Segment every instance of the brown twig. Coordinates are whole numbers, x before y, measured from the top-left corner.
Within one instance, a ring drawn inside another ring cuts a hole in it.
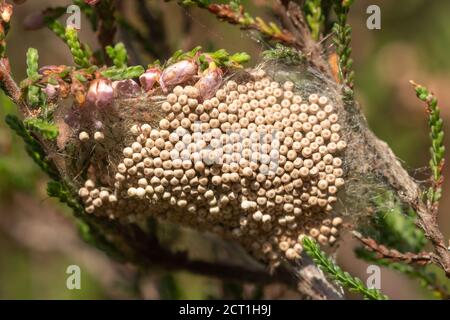
[[[239,25],[243,30],[255,30],[261,33],[265,37],[283,43],[287,45],[296,46],[296,40],[293,34],[286,30],[281,30],[271,23],[271,27],[259,17],[254,19],[248,16],[241,4],[238,10],[236,10],[227,4],[211,4],[206,8],[219,19],[227,22],[231,24]]]
[[[390,260],[394,262],[403,262],[409,264],[425,265],[430,263],[436,259],[434,253],[429,252],[411,253],[413,252],[402,253],[395,249],[389,248],[385,246],[380,244],[374,239],[367,237],[363,237],[362,234],[356,231],[353,231],[353,236],[357,239],[369,250],[376,253],[378,259],[386,259]]]
[[[116,240],[116,248],[126,246],[122,252],[127,254],[126,260],[146,268],[160,268],[171,271],[183,270],[198,274],[227,280],[260,284],[281,283],[286,285],[313,299],[341,299],[340,295],[327,281],[310,260],[305,256],[302,262],[302,267],[295,271],[291,270],[288,266],[281,266],[272,273],[262,265],[253,261],[249,265],[238,251],[230,260],[238,262],[234,264],[229,262],[219,261],[212,262],[192,259],[187,252],[173,252],[162,245],[156,236],[151,233],[146,233],[135,225],[124,225],[112,222],[106,222],[101,219],[97,219],[100,224],[107,223],[111,224],[103,230],[111,229],[115,232],[108,237]],[[219,245],[226,246],[221,240],[217,239]]]
[[[183,17],[182,20],[182,26],[183,38],[181,47],[186,51],[187,51],[194,47],[193,39],[192,34],[193,24],[193,20],[191,16],[190,15],[190,8],[181,8]]]
[[[439,228],[436,215],[426,207],[423,203],[418,201],[416,205],[412,207],[414,208],[419,218],[417,224],[424,232],[426,238],[430,240],[435,250],[436,257],[434,262],[442,267],[447,277],[450,278],[450,252],[449,248],[445,245],[445,239],[442,233]]]
[[[160,13],[153,13],[149,8],[146,0],[138,0],[138,13],[146,27],[148,35],[148,39],[145,41],[150,41],[159,44],[155,48],[155,58],[160,59],[166,59],[170,57],[171,51],[169,43],[167,41],[167,36],[164,21],[164,15]]]
[[[6,37],[8,33],[10,26],[10,22],[13,12],[13,6],[9,4],[4,1],[0,1],[0,71],[0,84],[1,88],[5,91],[6,95],[17,105],[22,114],[27,115],[30,113],[27,107],[24,103],[21,97],[22,96],[21,91],[19,87],[12,77],[11,72],[9,60],[6,56]]]
[[[113,44],[115,35],[117,30],[115,17],[116,5],[115,0],[109,0],[96,3],[95,10],[99,20],[98,25],[97,38],[100,45],[105,62],[109,64],[111,63],[111,60],[106,53],[106,47]]]
[[[321,44],[313,40],[311,33],[306,23],[301,7],[295,2],[288,0],[279,0],[281,15],[285,17],[281,19],[286,25],[290,26],[289,29],[292,30],[296,40],[296,47],[309,57],[309,61],[320,71],[325,75],[331,75],[330,67],[326,60],[323,57]]]

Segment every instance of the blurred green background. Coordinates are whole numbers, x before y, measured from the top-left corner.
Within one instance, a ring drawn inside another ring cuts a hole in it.
[[[274,298],[296,298],[295,294],[275,285],[263,288],[247,285],[239,286],[185,273],[167,273],[157,270],[144,274],[130,265],[121,265],[112,261],[102,253],[87,245],[79,238],[68,209],[48,198],[45,192],[46,178],[25,154],[21,141],[5,126],[3,119],[0,124],[0,299],[46,299],[191,298],[195,299],[224,297],[233,298],[257,297]],[[450,49],[450,2],[445,0],[357,0],[351,10],[350,21],[353,28],[353,56],[355,64],[357,94],[373,130],[380,138],[387,141],[412,174],[421,180],[428,161],[428,133],[426,115],[408,82],[411,78],[427,86],[440,98],[444,120],[450,123],[450,79],[450,61],[447,56]],[[243,33],[234,26],[219,22],[205,11],[197,9],[182,9],[174,3],[159,1],[147,1],[152,12],[165,18],[163,24],[167,31],[164,43],[169,52],[201,45],[205,48],[226,48],[229,52],[246,51],[252,55],[252,64],[257,64],[259,53],[268,46],[251,33]],[[25,78],[25,53],[28,47],[38,48],[40,55],[40,64],[71,64],[70,55],[65,46],[48,30],[24,31],[23,21],[29,16],[49,6],[69,5],[70,1],[29,1],[16,7],[9,39],[8,52],[15,77],[19,80]],[[398,273],[382,269],[382,291],[395,299],[432,299],[415,281],[411,281]],[[356,243],[347,235],[338,251],[338,262],[349,272],[366,280],[366,264],[356,259],[352,249]],[[242,1],[254,16],[261,16],[268,20],[276,20],[271,10],[276,1]],[[66,268],[72,264],[80,265],[82,272],[82,290],[66,290]],[[371,3],[381,7],[382,30],[367,30],[366,25],[366,9]],[[139,27],[146,23],[139,17],[139,0],[122,1],[122,14]],[[450,187],[446,182],[441,207],[440,224],[448,238],[450,231],[449,201]],[[82,20],[81,39],[96,48],[95,37],[87,21]],[[0,96],[0,117],[4,119],[6,114],[15,113],[15,108],[4,96]],[[134,52],[136,61],[145,65],[153,60],[136,45]]]

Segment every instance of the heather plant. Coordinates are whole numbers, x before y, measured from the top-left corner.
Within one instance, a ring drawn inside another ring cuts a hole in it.
[[[148,37],[122,16],[115,0],[75,1],[97,34],[99,50],[90,49],[73,26],[66,27],[58,20],[65,12],[64,8],[43,8],[38,20],[29,22],[29,28],[48,27],[69,49],[74,65],[40,65],[38,50],[30,48],[26,54],[27,77],[18,84],[13,78],[7,54],[7,36],[14,10],[21,8],[0,0],[0,79],[2,89],[18,108],[21,117],[7,115],[6,122],[24,142],[27,153],[49,177],[47,195],[57,198],[71,208],[79,224],[82,237],[119,261],[130,262],[144,269],[159,266],[244,282],[267,283],[280,282],[312,299],[343,299],[342,287],[360,294],[367,299],[388,299],[378,288],[367,288],[362,281],[346,272],[331,258],[343,233],[349,232],[361,243],[356,252],[361,259],[399,271],[415,279],[442,298],[449,298],[446,289],[425,266],[433,263],[450,278],[450,251],[436,221],[442,195],[443,169],[445,155],[443,125],[437,98],[424,86],[411,82],[418,99],[424,103],[430,132],[430,179],[426,186],[417,183],[402,166],[390,148],[372,133],[356,100],[351,53],[351,31],[348,16],[353,0],[306,0],[301,7],[294,1],[280,1],[283,26],[254,16],[238,1],[216,3],[212,1],[177,1],[180,6],[207,10],[221,21],[235,25],[245,32],[256,33],[269,47],[258,57],[242,52],[231,53],[223,49],[212,50],[196,47],[188,51],[179,50],[165,58],[167,44],[158,16],[146,16],[153,28],[148,31]],[[168,224],[175,228],[188,228],[212,238],[217,248],[234,252],[231,260],[213,262],[193,259],[186,253],[173,252],[160,233]],[[134,64],[126,44],[114,41],[118,27],[134,38],[153,59],[146,65]],[[252,59],[256,67],[245,66]],[[323,50],[327,44],[334,50]]]

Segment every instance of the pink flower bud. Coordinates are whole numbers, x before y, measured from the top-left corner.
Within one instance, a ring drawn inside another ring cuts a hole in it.
[[[45,25],[45,16],[43,12],[36,12],[26,16],[23,22],[23,27],[24,25],[25,30],[37,30],[43,28]]]
[[[100,0],[85,0],[85,3],[91,6],[95,6],[96,4],[100,2]]]
[[[161,73],[160,69],[156,68],[149,68],[146,72],[139,77],[139,80],[142,87],[145,91],[148,91],[152,89],[154,85],[159,79],[161,75]]]
[[[47,84],[45,88],[43,90],[49,102],[55,102],[58,98],[60,90],[60,86],[58,85]]]
[[[0,5],[0,19],[6,23],[9,23],[12,15],[13,13],[13,6],[7,3],[3,3],[1,4]]]
[[[213,97],[219,88],[222,83],[222,79],[223,73],[220,68],[214,66],[207,69],[202,76],[195,85],[199,92],[199,96],[201,100],[205,100]]]
[[[198,70],[198,66],[192,61],[186,60],[182,60],[170,66],[163,71],[161,75],[159,83],[164,92],[167,92],[169,87],[171,87],[188,81],[192,79],[197,74]]]
[[[95,106],[99,108],[103,108],[109,106],[112,102],[114,98],[113,87],[112,89],[111,81],[107,79],[96,79],[91,82],[86,98],[87,103]]]
[[[131,79],[116,81],[112,82],[112,87],[114,91],[114,97],[119,97],[128,98],[135,97],[141,94],[142,93],[141,88],[135,81]]]

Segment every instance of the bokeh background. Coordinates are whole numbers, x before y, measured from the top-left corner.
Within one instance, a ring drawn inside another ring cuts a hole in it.
[[[3,119],[6,114],[15,113],[15,107],[1,94],[0,104],[0,299],[126,299],[191,298],[195,299],[216,298],[296,298],[295,294],[275,285],[262,288],[249,285],[236,285],[182,272],[168,273],[157,269],[144,273],[129,265],[118,264],[96,249],[84,243],[79,236],[69,210],[48,197],[45,191],[47,179],[27,156],[20,141],[6,126]],[[408,169],[420,180],[428,161],[428,133],[426,115],[423,106],[416,98],[408,82],[411,78],[430,87],[439,98],[445,123],[450,123],[450,61],[448,54],[450,47],[450,2],[445,0],[357,0],[352,8],[349,20],[353,28],[353,53],[357,95],[374,132],[389,144]],[[198,9],[183,9],[175,4],[162,1],[128,0],[122,2],[120,12],[139,28],[150,22],[142,14],[141,6],[145,1],[153,15],[164,18],[150,28],[164,28],[166,33],[157,44],[160,58],[167,58],[169,53],[181,48],[185,50],[200,45],[207,49],[224,48],[230,52],[245,51],[252,55],[252,64],[257,63],[259,53],[269,45],[253,34],[241,32],[234,26],[219,22],[206,11]],[[24,29],[23,20],[47,7],[70,5],[71,1],[29,0],[16,8],[9,38],[8,52],[15,78],[19,80],[25,78],[25,54],[28,47],[36,47],[39,51],[41,64],[71,64],[68,48],[47,29],[28,31]],[[434,298],[417,283],[394,271],[382,269],[382,291],[395,299],[430,299]],[[364,279],[368,277],[366,270],[367,264],[355,258],[353,250],[356,243],[346,235],[337,253],[337,260],[344,269]],[[272,12],[274,1],[242,1],[253,15],[276,21],[276,17]],[[445,182],[439,223],[448,239],[450,235],[450,184]],[[80,265],[82,272],[82,290],[71,290],[66,289],[66,267],[72,264]],[[371,3],[381,7],[382,30],[367,30],[366,25],[366,9]],[[135,62],[145,65],[153,61],[155,57],[145,54],[140,46],[134,43],[131,57]],[[96,49],[95,36],[86,20],[82,20],[81,39]],[[118,40],[131,41],[122,37],[119,31]]]

